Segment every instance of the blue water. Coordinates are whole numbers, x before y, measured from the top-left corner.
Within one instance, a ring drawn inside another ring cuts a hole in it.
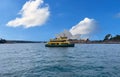
[[[77,44],[75,47],[71,48],[48,48],[44,47],[44,44],[0,44],[0,77],[120,77],[120,44]]]

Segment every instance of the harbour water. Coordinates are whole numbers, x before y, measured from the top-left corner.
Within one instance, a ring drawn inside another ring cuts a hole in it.
[[[120,44],[76,44],[76,46],[75,47],[61,48],[60,47],[56,48],[48,48],[44,46],[46,44],[35,43],[37,44],[0,44],[0,77],[120,77]]]

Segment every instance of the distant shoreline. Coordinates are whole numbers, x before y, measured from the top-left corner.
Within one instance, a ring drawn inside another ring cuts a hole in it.
[[[6,40],[1,42],[0,43],[1,44],[10,44],[23,43],[46,43],[46,41],[30,41],[18,40]]]
[[[5,43],[0,43],[1,44],[18,44],[31,43],[48,43],[45,41],[8,41]],[[108,41],[110,42],[97,42],[92,41],[88,42],[77,42],[73,44],[120,44],[120,40],[119,42]],[[73,43],[73,42],[72,41],[72,43]]]
[[[120,44],[120,41],[106,41],[108,42],[100,41],[102,42],[96,41],[98,42],[94,41],[91,41],[87,42],[77,42],[74,44]],[[73,41],[72,43],[74,43]]]
[[[120,44],[120,41],[119,43],[113,42],[115,43],[74,43],[77,44]]]
[[[104,40],[92,40],[94,41],[88,40],[83,41],[85,40],[68,40],[72,43],[77,44],[120,44],[120,41],[110,40],[102,41]],[[47,43],[47,41],[33,41],[19,40],[2,40],[0,43],[1,44],[10,44],[23,43]]]

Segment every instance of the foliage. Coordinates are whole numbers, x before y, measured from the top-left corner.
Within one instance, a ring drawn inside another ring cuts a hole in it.
[[[113,37],[112,36],[111,34],[107,34],[104,38],[104,41],[109,40]]]
[[[116,41],[120,41],[120,35],[116,35],[116,36],[111,38],[110,40]]]
[[[112,36],[111,34],[107,34],[104,38],[104,41],[120,41],[120,35],[117,35],[113,37]]]

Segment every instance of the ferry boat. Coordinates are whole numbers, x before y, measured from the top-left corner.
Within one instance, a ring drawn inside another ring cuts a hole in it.
[[[67,38],[68,37],[60,37],[58,38],[52,39],[48,42],[47,43],[45,46],[48,47],[74,47],[75,45],[69,42]]]

